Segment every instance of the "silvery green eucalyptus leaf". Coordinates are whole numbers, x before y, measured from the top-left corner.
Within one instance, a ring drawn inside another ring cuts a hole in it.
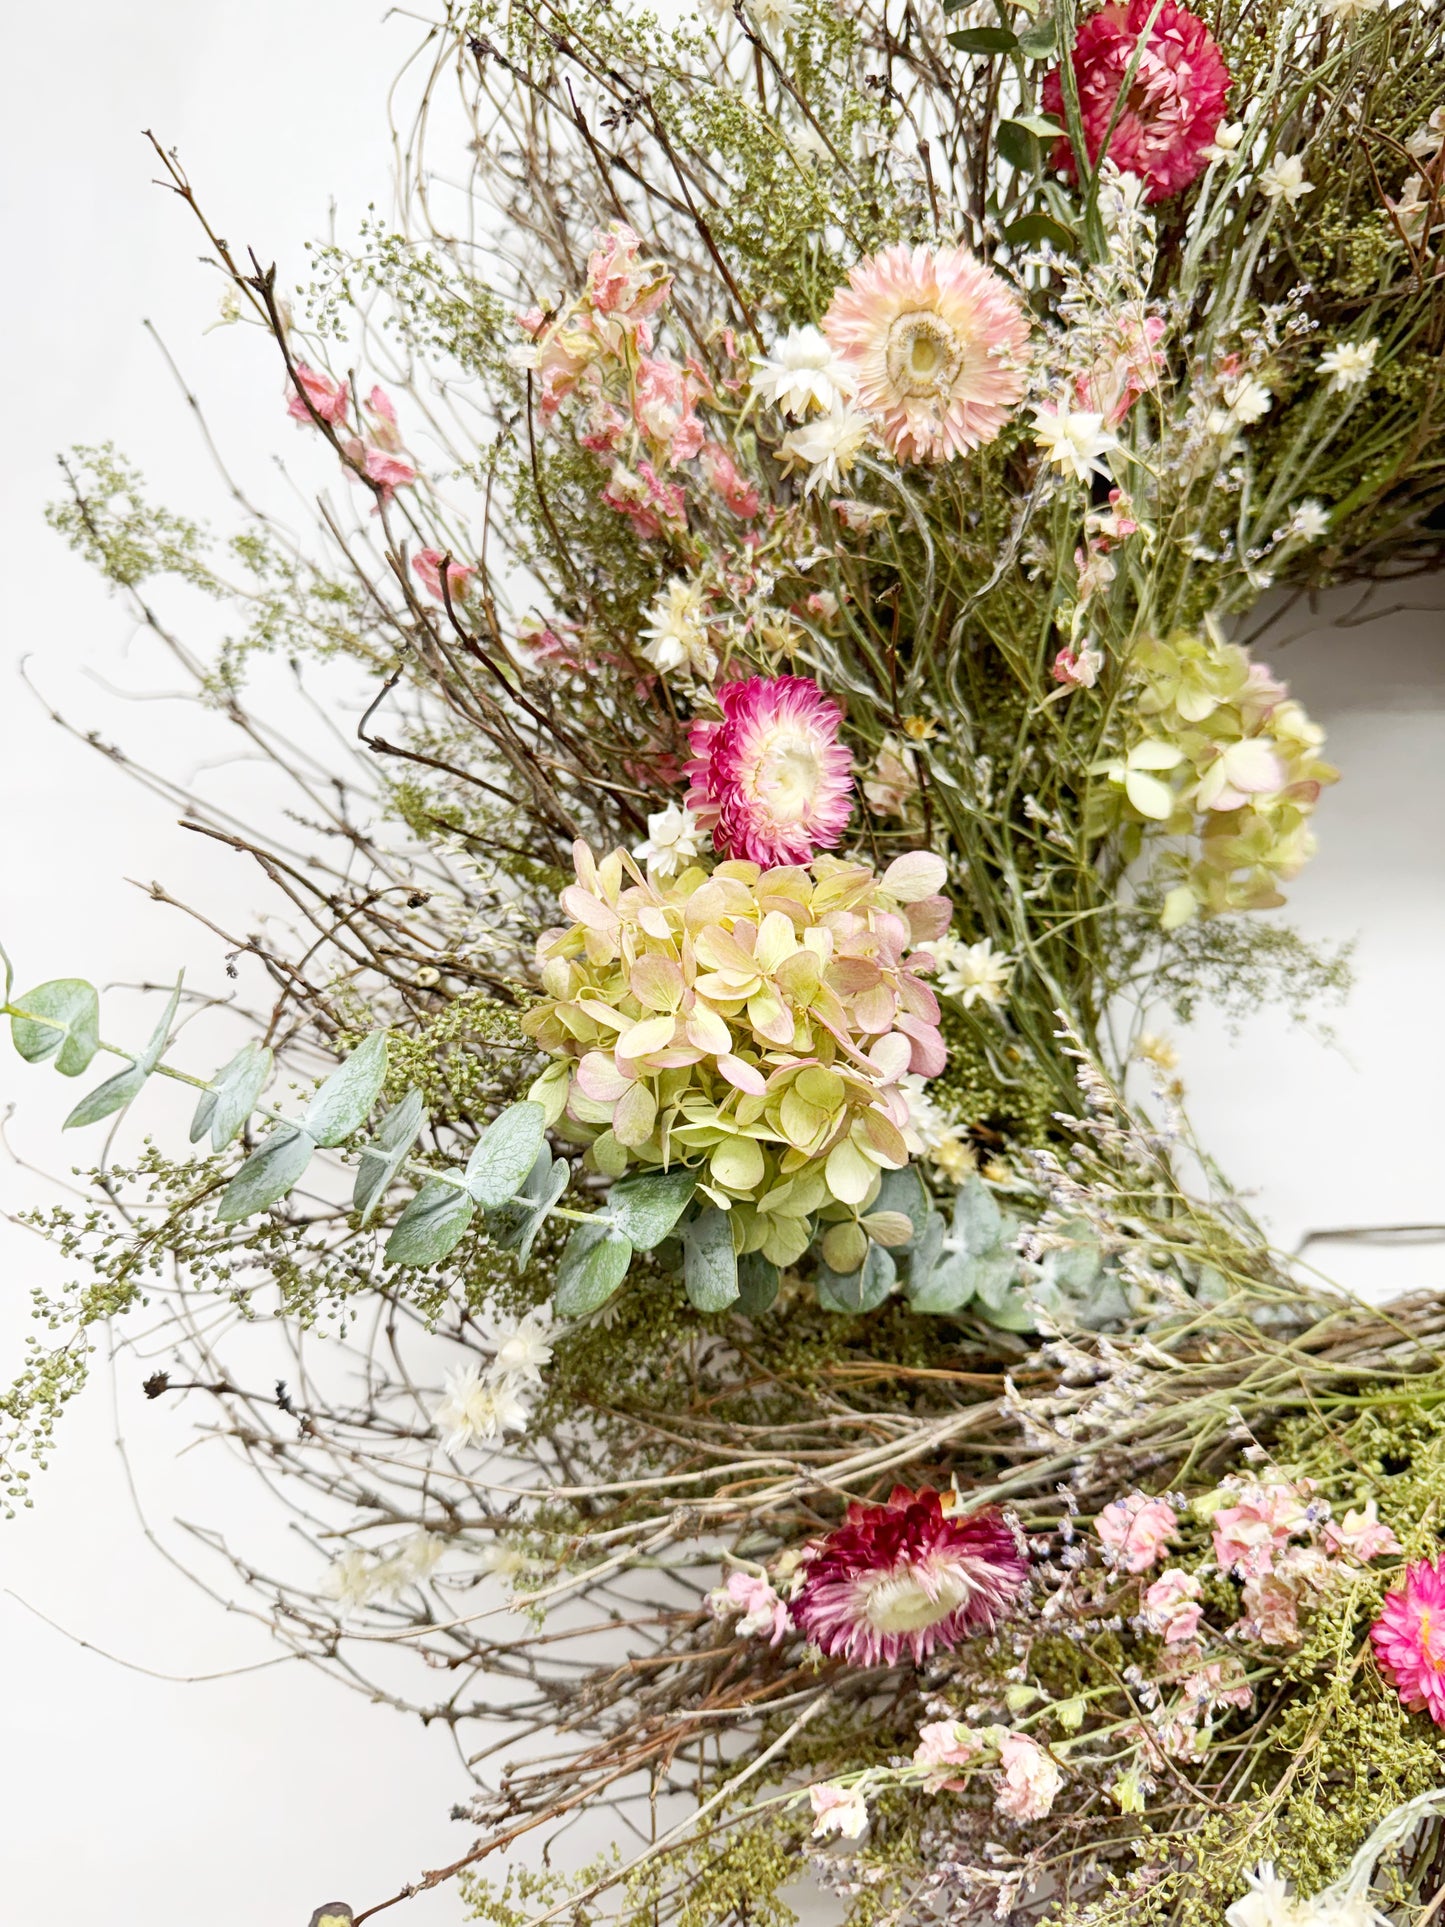
[[[469,1227],[476,1207],[466,1188],[451,1180],[440,1176],[430,1179],[409,1202],[390,1235],[384,1250],[385,1263],[415,1267],[437,1264],[451,1254]]]
[[[544,1145],[516,1196],[489,1213],[487,1219],[488,1234],[503,1248],[516,1251],[519,1265],[525,1266],[537,1234],[566,1189],[570,1179],[570,1167],[564,1158],[553,1159],[550,1149]]]
[[[222,1195],[216,1215],[221,1223],[237,1222],[271,1206],[290,1191],[304,1173],[317,1146],[314,1138],[299,1124],[282,1123],[253,1151]]]
[[[183,987],[183,971],[171,992],[162,1016],[143,1051],[135,1061],[145,1076],[149,1076],[159,1063],[171,1039],[171,1028],[178,1009]]]
[[[916,1165],[911,1162],[900,1169],[883,1171],[877,1198],[868,1208],[870,1212],[896,1212],[906,1216],[914,1227],[913,1238],[906,1244],[894,1247],[896,1251],[905,1253],[911,1250],[932,1213],[930,1200]]]
[[[684,1258],[684,1285],[690,1302],[701,1312],[716,1312],[725,1309],[739,1298],[738,1267],[729,1214],[715,1207],[708,1207],[687,1225],[683,1234]]]
[[[371,1139],[362,1147],[353,1193],[353,1209],[359,1213],[362,1227],[369,1222],[377,1206],[404,1163],[426,1121],[425,1105],[420,1091],[413,1086],[384,1118]]]
[[[994,1197],[982,1179],[975,1174],[969,1177],[958,1193],[955,1205],[953,1232],[969,1256],[979,1256],[994,1249],[999,1242],[1002,1224],[1002,1213]]]
[[[581,1317],[597,1310],[613,1296],[626,1274],[634,1252],[629,1239],[596,1217],[577,1226],[568,1242],[559,1265],[554,1300],[556,1310],[562,1317]]]
[[[13,1000],[15,1007],[27,1015],[11,1017],[12,1041],[17,1052],[28,1062],[42,1062],[54,1056],[56,1068],[69,1077],[84,1072],[99,1047],[99,1008],[97,990],[83,979],[52,979]]]
[[[63,1129],[80,1128],[100,1121],[124,1108],[143,1088],[148,1078],[148,1071],[138,1062],[127,1066],[107,1079],[89,1093],[73,1108],[64,1121]]]
[[[770,1309],[778,1297],[780,1278],[779,1268],[759,1252],[747,1252],[738,1258],[738,1309],[750,1316],[756,1316]]]
[[[465,1183],[474,1202],[485,1209],[495,1208],[513,1197],[532,1169],[545,1131],[545,1112],[540,1104],[521,1102],[509,1106],[481,1133],[466,1167]]]
[[[385,1031],[373,1031],[319,1087],[301,1122],[319,1146],[332,1147],[341,1144],[364,1125],[383,1086],[387,1065],[387,1039]]]
[[[273,1059],[270,1050],[253,1041],[248,1043],[217,1073],[210,1086],[201,1096],[190,1129],[190,1141],[195,1144],[209,1129],[213,1151],[220,1152],[235,1138],[253,1111],[272,1068]]]
[[[667,1171],[650,1169],[616,1181],[609,1191],[605,1216],[640,1250],[652,1250],[672,1231],[695,1192],[698,1172],[679,1166]]]
[[[857,1314],[873,1310],[883,1303],[892,1291],[896,1280],[896,1267],[890,1252],[879,1245],[870,1245],[866,1258],[858,1271],[845,1275],[835,1274],[825,1266],[820,1268],[816,1285],[818,1300],[824,1308],[835,1312]]]

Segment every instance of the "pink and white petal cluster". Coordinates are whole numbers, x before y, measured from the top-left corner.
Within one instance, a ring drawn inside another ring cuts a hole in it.
[[[709,1610],[718,1618],[737,1616],[736,1630],[745,1637],[765,1636],[769,1645],[777,1647],[793,1628],[789,1607],[765,1577],[736,1570],[730,1573],[723,1587],[708,1595]]]
[[[894,1665],[908,1657],[917,1666],[936,1650],[953,1648],[974,1634],[991,1630],[1019,1599],[1027,1580],[1027,1564],[1005,1522],[990,1511],[962,1517],[945,1513],[937,1492],[897,1487],[885,1505],[851,1504],[843,1524],[805,1550],[802,1582],[792,1606],[795,1623],[825,1654],[855,1666]]]
[[[853,808],[852,756],[838,739],[843,712],[809,677],[752,677],[719,687],[720,721],[697,720],[691,725],[688,806],[711,833],[720,854],[766,865],[806,863],[819,851],[836,846],[847,827]]]
[[[1445,1726],[1445,1558],[1410,1565],[1401,1586],[1387,1594],[1370,1634],[1376,1661],[1382,1673],[1396,1689],[1403,1704],[1411,1711],[1427,1711],[1438,1726]]]
[[[899,461],[942,462],[994,440],[1023,395],[1030,328],[1021,301],[1004,280],[962,248],[895,245],[858,262],[832,301],[821,325],[828,342],[852,383],[857,408],[872,417],[889,452]]]
[[[1161,1635],[1166,1645],[1183,1644],[1194,1639],[1202,1616],[1201,1598],[1202,1588],[1198,1578],[1180,1568],[1168,1568],[1146,1590],[1143,1597],[1144,1615],[1149,1627]]]
[[[1130,1573],[1149,1571],[1163,1556],[1166,1544],[1177,1533],[1178,1519],[1173,1507],[1165,1500],[1149,1497],[1137,1491],[1106,1505],[1095,1520],[1095,1530],[1105,1549],[1107,1561]]]
[[[1212,1521],[1214,1554],[1221,1570],[1245,1579],[1267,1575],[1292,1538],[1307,1534],[1316,1516],[1310,1506],[1308,1481],[1298,1485],[1275,1481],[1248,1484],[1239,1489],[1235,1504],[1216,1509]]]
[[[349,407],[349,384],[344,381],[337,381],[324,371],[313,368],[303,360],[295,363],[295,379],[288,401],[287,414],[304,425],[313,425],[315,416],[335,427],[346,421]]]
[[[1105,151],[1120,171],[1144,182],[1147,200],[1153,204],[1178,194],[1205,170],[1232,80],[1218,47],[1203,21],[1173,0],[1111,0],[1088,17],[1079,28],[1071,54],[1089,163],[1096,167]],[[1061,69],[1046,75],[1041,97],[1044,111],[1062,125],[1065,117]],[[1078,178],[1078,161],[1067,135],[1056,142],[1052,163],[1073,179]]]
[[[912,1764],[924,1772],[923,1785],[930,1791],[962,1791],[968,1783],[966,1777],[958,1777],[958,1770],[973,1767],[985,1750],[985,1737],[961,1723],[949,1720],[928,1723],[920,1727]]]
[[[423,548],[412,559],[412,569],[426,591],[439,603],[446,600],[442,587],[442,572],[444,560],[447,590],[453,603],[463,600],[475,571],[472,567],[444,557],[441,551],[431,548]]]
[[[1064,1776],[1056,1761],[1043,1747],[1026,1735],[1006,1733],[997,1742],[1002,1771],[1002,1784],[995,1800],[996,1811],[1020,1823],[1034,1822],[1048,1816],[1063,1785]]]
[[[1378,1518],[1376,1501],[1372,1499],[1361,1509],[1348,1509],[1341,1520],[1328,1522],[1324,1527],[1323,1538],[1329,1550],[1338,1555],[1345,1555],[1362,1564],[1367,1564],[1378,1557],[1402,1554],[1403,1548],[1392,1528]]]

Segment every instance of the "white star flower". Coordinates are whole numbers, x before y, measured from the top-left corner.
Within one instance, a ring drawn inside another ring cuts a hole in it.
[[[1000,1008],[1006,1000],[1014,960],[1011,956],[993,953],[991,938],[967,946],[952,936],[946,936],[930,946],[937,965],[936,985],[944,995],[961,999],[965,1009],[977,1002]]]
[[[1267,164],[1258,177],[1258,185],[1268,200],[1275,202],[1283,200],[1292,208],[1307,194],[1313,191],[1313,184],[1305,178],[1303,161],[1298,155],[1284,156],[1275,155]]]
[[[1095,475],[1108,476],[1110,472],[1104,458],[1119,447],[1118,438],[1104,426],[1102,413],[1040,404],[1034,407],[1033,437],[1045,450],[1050,465],[1082,483],[1088,483]]]
[[[804,494],[811,494],[825,486],[831,489],[840,486],[872,432],[870,419],[840,401],[827,415],[813,419],[786,434],[779,446],[778,455],[787,474],[800,466],[809,470],[804,486]]]
[[[650,874],[664,879],[676,875],[698,859],[707,839],[690,809],[685,805],[670,802],[663,811],[649,814],[647,821],[648,837],[631,852],[639,862],[645,863]]]
[[[1308,498],[1296,506],[1288,527],[1288,533],[1301,540],[1309,542],[1321,539],[1328,531],[1330,520],[1329,512],[1320,502]]]
[[[1341,391],[1366,384],[1372,371],[1379,345],[1377,337],[1362,341],[1354,341],[1342,343],[1322,356],[1319,364],[1320,372],[1330,377],[1332,390]]]
[[[675,577],[651,605],[641,653],[664,677],[677,673],[683,678],[710,680],[716,671],[718,660],[708,629],[702,597],[695,586],[682,577]]]
[[[524,1384],[541,1382],[542,1370],[552,1360],[554,1337],[551,1332],[552,1308],[549,1303],[530,1311],[519,1321],[481,1320],[482,1331],[494,1350],[491,1372],[496,1379],[512,1378]]]
[[[515,1379],[484,1377],[478,1366],[472,1363],[448,1378],[445,1398],[433,1414],[436,1426],[444,1435],[444,1449],[451,1454],[469,1444],[491,1441],[507,1430],[524,1432],[530,1416],[522,1388]]]
[[[752,385],[755,395],[796,419],[802,419],[812,409],[828,414],[852,393],[852,377],[817,326],[811,325],[791,327],[775,344],[770,356],[755,359]]]

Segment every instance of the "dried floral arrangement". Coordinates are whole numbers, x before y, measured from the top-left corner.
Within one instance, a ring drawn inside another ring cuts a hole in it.
[[[144,1049],[102,1043],[97,993],[78,977],[5,992],[20,1057],[78,1077],[108,1051],[122,1066],[76,1104],[76,1127],[121,1114],[156,1076],[197,1087],[191,1156],[159,1144],[97,1171],[94,1207],[36,1215],[78,1275],[3,1405],[10,1499],[22,1501],[104,1320],[164,1304],[176,1362],[146,1384],[159,1405],[199,1399],[298,1524],[306,1554],[278,1573],[213,1537],[283,1642],[351,1686],[450,1727],[471,1778],[469,1847],[356,1921],[454,1878],[475,1919],[784,1924],[803,1881],[859,1926],[941,1919],[1355,1927],[1433,1919],[1441,1885],[1443,1310],[1434,1298],[1367,1310],[1274,1253],[1190,1134],[1153,1010],[1274,994],[1317,1005],[1343,978],[1276,919],[1333,771],[1307,711],[1251,649],[1260,595],[1437,566],[1445,533],[1445,58],[1434,0],[935,5],[746,0],[671,24],[604,3],[451,6],[421,46],[404,220],[318,250],[302,289],[222,240],[173,152],[156,153],[223,278],[222,317],[274,340],[281,423],[336,469],[309,540],[258,508],[228,541],[156,504],[114,449],[76,450],[52,520],[175,653],[197,690],[297,787],[285,847],[171,787],[195,828],[252,857],[285,915],[219,930],[252,1010],[250,1037],[216,1074],[176,1037],[179,982]],[[365,688],[332,769],[298,757],[255,705],[251,664],[280,651],[317,690]],[[262,1319],[296,1349],[286,1391],[249,1383],[231,1337]],[[216,659],[192,650],[169,611],[178,593],[212,598],[236,625]]]

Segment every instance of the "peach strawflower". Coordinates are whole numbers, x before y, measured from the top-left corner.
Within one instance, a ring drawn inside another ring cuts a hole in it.
[[[856,383],[856,404],[876,418],[881,438],[898,461],[943,461],[993,440],[1022,396],[1029,329],[1021,302],[1004,281],[964,249],[893,246],[856,263],[821,324],[829,343]]]
[[[1421,1562],[1408,1567],[1403,1586],[1388,1593],[1370,1635],[1379,1669],[1396,1688],[1403,1704],[1411,1711],[1427,1710],[1435,1724],[1445,1727],[1445,1558],[1432,1562]]]

